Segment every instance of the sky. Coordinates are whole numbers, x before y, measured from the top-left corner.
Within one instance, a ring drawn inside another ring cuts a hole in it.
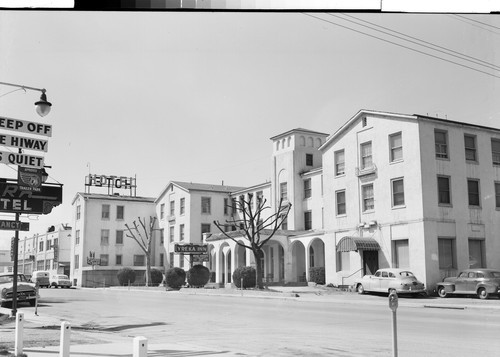
[[[20,237],[46,232],[48,226],[73,222],[72,200],[78,192],[85,192],[85,175],[92,174],[137,177],[137,196],[156,197],[171,180],[238,186],[253,186],[270,180],[272,148],[270,138],[293,128],[304,128],[331,134],[362,109],[408,114],[420,114],[500,128],[500,35],[500,16],[457,14],[398,14],[266,12],[156,12],[10,11],[0,10],[0,81],[45,89],[49,101],[53,104],[51,113],[42,119],[36,114],[33,103],[39,99],[40,93],[0,85],[0,116],[51,124],[53,134],[44,155],[50,182],[63,184],[63,203],[46,216],[21,216],[21,220],[30,223],[30,232],[20,232]],[[0,178],[17,178],[17,167],[0,164]],[[13,231],[0,231],[0,249],[9,249]],[[0,212],[0,219],[12,221],[14,214]],[[449,53],[467,55],[459,59]],[[422,47],[401,38],[427,45]],[[93,187],[91,192],[106,193]]]

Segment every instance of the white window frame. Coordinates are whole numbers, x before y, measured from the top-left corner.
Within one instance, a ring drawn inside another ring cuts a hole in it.
[[[338,176],[345,175],[345,150],[343,149],[339,150],[334,153],[335,169],[335,176]]]
[[[403,159],[403,149],[402,136],[402,132],[399,132],[389,135],[390,157],[390,162],[395,162],[402,161]],[[397,146],[396,141],[399,137],[400,144],[401,145]],[[400,157],[396,159],[396,153],[397,153],[400,152]]]
[[[336,215],[338,216],[345,215],[347,214],[346,205],[346,191],[344,188],[343,190],[339,190],[335,192],[336,206]],[[342,194],[343,194],[343,202],[340,202],[339,199],[339,195]],[[341,205],[343,205],[343,212],[340,212],[339,207]]]
[[[369,183],[371,184],[362,185],[361,187],[362,193],[362,211],[365,212],[370,212],[374,210],[375,209],[374,204],[374,187],[373,183]],[[365,190],[370,187],[372,192],[371,196],[366,196],[366,192]],[[369,203],[371,200],[371,206]]]
[[[476,135],[468,134],[464,134],[464,142],[465,158],[467,162],[476,162],[478,161],[477,152],[477,139]],[[472,146],[468,146],[467,139],[471,139],[472,141]],[[472,154],[473,158],[469,158],[468,155]]]
[[[373,167],[373,152],[372,141],[366,141],[368,142],[361,143],[360,146],[360,166],[361,170],[369,169]],[[365,153],[365,148],[369,148],[369,153]]]
[[[404,183],[404,179],[403,177],[399,177],[391,180],[391,191],[392,203],[392,207],[404,207],[405,205],[405,196]],[[402,182],[403,186],[402,187],[402,192],[396,192],[395,189],[395,184],[398,182]],[[400,204],[396,204],[396,195],[402,195],[402,201],[404,201]]]
[[[434,130],[435,153],[436,158],[441,159],[449,159],[449,155],[448,144],[449,146],[448,132],[447,130],[437,129]],[[438,142],[436,134],[440,133],[439,134],[444,134],[444,143],[442,142]]]

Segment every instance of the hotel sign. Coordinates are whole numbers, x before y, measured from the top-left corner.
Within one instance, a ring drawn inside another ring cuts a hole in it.
[[[175,244],[174,247],[174,252],[178,253],[191,254],[207,254],[208,250],[208,246],[207,245],[199,244],[187,244],[183,245],[179,244]]]
[[[27,222],[14,221],[0,220],[0,230],[12,230],[25,231],[29,231],[29,223]]]
[[[39,191],[36,192],[23,190],[21,186],[13,183],[9,183],[4,181],[5,182],[0,182],[0,212],[39,214],[49,214],[52,210],[52,208],[62,203],[62,185],[42,185]]]
[[[108,189],[108,194],[112,194],[115,189],[130,189],[131,194],[135,195],[136,182],[136,178],[130,177],[109,175],[103,175],[89,174],[85,179],[85,185],[88,189],[88,193],[90,193],[90,187],[102,187]]]

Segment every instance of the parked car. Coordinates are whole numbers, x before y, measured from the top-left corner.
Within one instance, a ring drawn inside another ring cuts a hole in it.
[[[37,296],[37,292],[36,285],[28,281],[24,275],[25,274],[17,274],[17,302],[29,302],[30,306],[35,306]],[[1,306],[6,306],[12,304],[13,296],[13,285],[14,275],[11,271],[10,273],[0,273],[0,300]]]
[[[419,294],[426,293],[425,287],[423,283],[417,280],[417,279],[411,271],[403,269],[386,268],[377,270],[374,275],[364,275],[360,280],[355,281],[354,285],[358,293],[362,294],[366,292],[373,292],[390,293],[394,291],[399,294]]]
[[[47,287],[47,289],[50,285],[49,272],[47,271],[34,271],[32,274],[31,278],[31,282],[38,285],[40,288]]]
[[[491,295],[495,295],[500,296],[500,271],[491,269],[467,269],[460,272],[457,277],[450,277],[446,278],[441,282],[437,284],[437,291],[439,296],[443,298],[449,295],[454,294],[470,295],[473,294],[477,295],[479,299],[486,299]]]
[[[59,287],[66,288],[70,288],[71,286],[71,282],[68,276],[63,274],[55,274],[57,275],[52,275],[50,279],[50,286],[55,288]]]

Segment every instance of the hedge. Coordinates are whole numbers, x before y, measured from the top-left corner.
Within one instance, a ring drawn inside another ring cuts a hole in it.
[[[210,271],[207,267],[197,264],[199,265],[195,265],[188,271],[187,276],[187,281],[190,286],[197,287],[201,287],[205,286],[208,282],[210,278]]]
[[[183,269],[176,267],[167,270],[165,280],[167,285],[171,288],[179,288],[185,284],[186,274],[186,273]]]
[[[130,268],[123,268],[118,271],[117,276],[119,283],[122,286],[135,283],[136,275],[135,271]]]
[[[256,286],[256,272],[255,268],[248,266],[243,266],[245,267],[240,267],[235,270],[232,276],[233,277],[233,281],[235,285],[237,288],[241,288],[241,280],[243,277],[243,289],[251,287],[252,288]]]
[[[325,283],[325,268],[323,267],[311,267],[309,270],[309,281],[317,284],[324,285]]]

